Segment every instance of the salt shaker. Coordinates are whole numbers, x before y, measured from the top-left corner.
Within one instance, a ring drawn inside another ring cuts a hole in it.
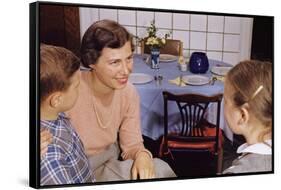
[[[182,71],[187,71],[187,66],[184,60],[184,57],[182,56],[180,56],[178,60],[179,65],[179,69]]]
[[[187,71],[187,64],[184,63],[179,65],[180,66],[180,70],[183,71]]]

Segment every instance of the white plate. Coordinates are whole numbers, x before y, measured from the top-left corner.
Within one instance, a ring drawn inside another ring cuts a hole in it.
[[[175,61],[179,58],[178,57],[173,55],[167,54],[160,54],[160,58],[159,56],[160,62],[168,62]]]
[[[210,80],[208,77],[199,75],[186,75],[182,77],[182,80],[186,83],[192,85],[201,85],[208,84]]]
[[[150,75],[143,73],[131,73],[129,77],[129,81],[133,84],[143,84],[151,82],[153,79],[154,78]]]
[[[228,73],[227,72],[233,67],[228,67],[218,66],[214,66],[213,68],[212,66],[211,72],[217,75],[224,76]]]

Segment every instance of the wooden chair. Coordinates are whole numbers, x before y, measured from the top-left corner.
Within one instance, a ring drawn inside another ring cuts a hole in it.
[[[166,43],[160,50],[160,53],[163,54],[168,54],[177,56],[181,56],[183,53],[183,44],[180,40],[168,39],[167,38]],[[144,54],[150,54],[150,49],[146,44],[145,46],[146,40],[146,38],[143,38],[145,39],[141,41],[141,53]]]
[[[223,147],[222,148],[223,138],[222,132],[219,127],[220,119],[220,109],[222,97],[222,93],[217,95],[209,97],[196,94],[188,94],[176,95],[165,91],[163,92],[164,104],[164,134],[160,148],[160,157],[163,157],[169,155],[173,158],[173,151],[191,151],[195,153],[202,151],[209,151],[213,156],[214,154],[217,175],[221,173],[222,169]],[[181,120],[181,124],[179,132],[168,133],[169,129],[168,122],[169,117],[168,114],[168,102],[170,101],[175,102],[179,110]],[[208,121],[204,119],[204,116],[210,103],[215,103],[217,106],[217,111],[216,124],[209,123]]]

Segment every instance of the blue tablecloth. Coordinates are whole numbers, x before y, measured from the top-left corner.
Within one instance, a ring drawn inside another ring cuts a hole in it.
[[[167,62],[160,62],[160,69],[158,70],[151,69],[149,65],[145,63],[143,56],[136,54],[134,57],[134,64],[133,73],[145,73],[153,76],[158,75],[164,76],[161,85],[154,80],[149,83],[143,84],[135,84],[140,97],[141,107],[141,120],[142,130],[142,134],[156,140],[164,133],[164,125],[163,121],[164,115],[164,103],[162,94],[163,90],[169,91],[173,93],[193,93],[206,95],[211,96],[219,93],[223,93],[224,86],[222,81],[216,81],[214,85],[210,85],[208,84],[200,86],[195,86],[189,85],[182,87],[169,83],[169,80],[174,79],[182,74],[183,75],[191,75],[190,71],[180,71],[178,67],[177,61]],[[169,106],[169,125],[175,128],[171,130],[177,130],[178,116],[176,113],[176,106]],[[227,137],[231,140],[233,139],[233,135],[231,131],[227,126],[223,116],[223,105],[222,103],[221,113],[221,117],[220,126],[224,131]],[[211,105],[208,110],[207,119],[214,123],[216,117],[216,107],[213,105]],[[218,64],[221,65],[224,63],[217,61],[213,60],[209,60],[210,65],[209,69],[213,66]],[[212,73],[209,71],[202,76],[212,77]]]

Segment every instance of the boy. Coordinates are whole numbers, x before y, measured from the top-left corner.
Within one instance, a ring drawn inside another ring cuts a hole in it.
[[[46,153],[41,160],[41,185],[67,184],[93,182],[93,178],[89,169],[89,165],[88,160],[84,152],[84,148],[78,135],[73,128],[69,120],[63,113],[73,107],[78,96],[78,88],[80,81],[80,73],[79,69],[80,65],[80,61],[75,55],[65,48],[41,44],[40,47],[40,126],[41,130],[45,129],[50,131],[53,137],[53,142],[49,145]]]

